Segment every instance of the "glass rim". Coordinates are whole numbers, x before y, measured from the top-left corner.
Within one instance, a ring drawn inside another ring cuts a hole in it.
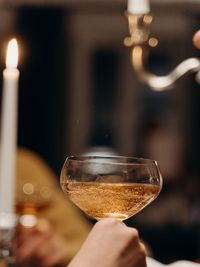
[[[106,160],[104,161],[98,162],[101,164],[110,164],[133,165],[140,165],[145,164],[143,165],[156,164],[157,166],[157,161],[153,159],[146,158],[140,157],[123,156],[117,155],[70,155],[69,157],[68,155],[65,161],[74,161],[82,163],[84,162],[87,163],[91,162],[91,160],[95,159],[99,160],[97,159]],[[118,158],[119,162],[118,160],[117,162],[109,161],[105,161],[109,159],[112,160],[117,160]],[[128,160],[125,162],[126,161],[121,161],[119,160]],[[93,162],[97,164],[99,163],[97,162]],[[129,160],[131,161],[128,161]]]

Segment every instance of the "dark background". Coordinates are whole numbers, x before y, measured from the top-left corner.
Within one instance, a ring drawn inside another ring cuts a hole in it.
[[[67,80],[66,73],[67,62],[65,62],[65,57],[68,52],[68,48],[62,28],[63,17],[64,13],[61,9],[49,8],[41,8],[37,9],[27,8],[19,9],[18,32],[22,42],[26,48],[27,53],[25,63],[22,57],[20,69],[21,71],[19,95],[19,145],[24,146],[42,155],[57,173],[59,173],[64,157],[64,150],[63,146],[66,129],[66,118],[65,114],[67,102],[67,88],[66,84]]]

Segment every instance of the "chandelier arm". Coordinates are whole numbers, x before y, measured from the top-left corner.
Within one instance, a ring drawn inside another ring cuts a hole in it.
[[[200,60],[197,58],[189,58],[183,61],[174,68],[169,74],[161,76],[156,75],[149,72],[144,68],[143,59],[144,49],[143,47],[138,45],[139,46],[134,46],[132,49],[131,57],[132,63],[134,69],[141,81],[142,81],[148,85],[154,90],[156,91],[160,91],[172,89],[172,86],[176,81],[190,73],[195,72],[193,73],[197,72],[200,76]]]

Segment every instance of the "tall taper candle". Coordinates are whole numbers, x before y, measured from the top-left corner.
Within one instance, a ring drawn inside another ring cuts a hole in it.
[[[150,12],[150,5],[149,0],[128,0],[128,5],[127,9],[129,13],[136,15],[147,14]]]
[[[1,120],[0,139],[0,213],[13,213],[15,205],[15,199],[16,161],[17,137],[17,120],[18,94],[18,90],[19,70],[17,69],[18,61],[18,50],[17,41],[13,38],[8,44],[7,54],[6,61],[6,67],[3,73],[3,91]]]

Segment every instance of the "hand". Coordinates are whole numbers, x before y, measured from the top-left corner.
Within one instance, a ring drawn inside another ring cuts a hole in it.
[[[194,46],[198,49],[200,49],[200,30],[199,30],[194,34],[193,39],[193,41],[192,39]]]
[[[39,219],[37,225],[31,228],[26,228],[20,225],[17,233],[16,256],[16,265],[21,266],[24,264],[28,264],[31,266],[50,267],[55,266],[66,266],[67,262],[66,255],[66,247],[61,237],[52,229],[51,225],[47,221],[43,219]]]
[[[68,266],[69,267],[114,267],[146,267],[146,256],[145,249],[144,245],[140,242],[137,230],[133,228],[128,227],[124,224],[116,220],[112,219],[103,219],[96,223],[86,240],[77,254]]]

